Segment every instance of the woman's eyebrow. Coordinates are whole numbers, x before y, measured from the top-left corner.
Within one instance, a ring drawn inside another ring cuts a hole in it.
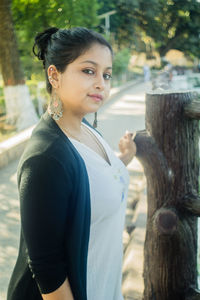
[[[90,60],[86,60],[86,61],[81,62],[81,64],[86,63],[90,63],[96,66],[99,65],[95,62]],[[112,67],[108,67],[105,69],[112,69]]]

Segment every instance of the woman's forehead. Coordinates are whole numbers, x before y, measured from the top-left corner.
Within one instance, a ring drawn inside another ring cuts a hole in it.
[[[112,55],[110,49],[106,46],[98,44],[94,44],[76,59],[76,63],[82,64],[86,63],[90,63],[98,65],[106,65],[111,68],[112,66]]]

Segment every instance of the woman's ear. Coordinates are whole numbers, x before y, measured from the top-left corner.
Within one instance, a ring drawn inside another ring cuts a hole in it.
[[[50,65],[48,68],[47,72],[49,81],[53,88],[57,89],[58,88],[59,88],[60,77],[60,73],[55,66],[56,65]]]

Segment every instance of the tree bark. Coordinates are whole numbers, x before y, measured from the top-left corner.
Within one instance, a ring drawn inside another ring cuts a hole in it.
[[[14,28],[11,13],[11,0],[0,0],[0,20],[1,18],[0,27],[0,60],[1,70],[4,82],[6,86],[10,85],[23,84],[25,83],[23,71],[20,63],[18,51],[16,37],[14,32]]]
[[[25,128],[32,125],[37,121],[37,117],[32,103],[30,97],[29,93],[28,88],[25,84],[24,74],[22,68],[20,61],[16,37],[12,18],[11,9],[11,0],[0,0],[0,64],[1,71],[4,83],[4,93],[6,105],[6,109],[8,117],[8,122],[16,125],[18,130]]]
[[[197,99],[197,97],[196,93],[194,93],[194,97],[193,101],[192,101],[187,105],[184,107],[185,115],[189,117],[189,118],[198,119],[199,121],[200,117],[200,100]]]
[[[194,94],[189,92],[171,93],[166,91],[150,93],[146,95],[146,130],[137,134],[135,140],[137,147],[137,156],[143,165],[145,174],[147,179],[147,194],[148,208],[146,236],[144,250],[144,280],[145,284],[144,295],[144,300],[195,300],[200,299],[199,291],[196,290],[197,286],[197,216],[200,216],[200,200],[198,196],[199,154],[199,125],[198,121],[194,119],[194,112],[189,116],[188,110],[185,112],[184,108],[190,104],[194,99]]]

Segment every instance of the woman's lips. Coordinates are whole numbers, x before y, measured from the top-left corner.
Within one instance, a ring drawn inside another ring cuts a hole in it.
[[[101,102],[103,99],[102,95],[94,94],[88,96],[90,97],[96,102]]]

